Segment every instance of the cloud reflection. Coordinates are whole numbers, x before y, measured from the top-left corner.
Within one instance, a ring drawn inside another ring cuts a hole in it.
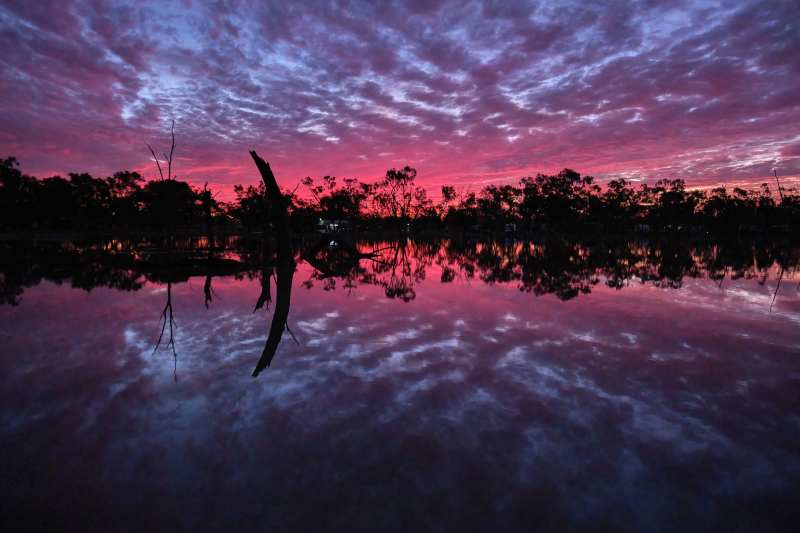
[[[566,527],[587,527],[603,519],[609,528],[636,530],[653,523],[723,527],[741,517],[766,527],[774,522],[800,476],[797,443],[800,429],[793,398],[798,384],[796,312],[764,313],[762,299],[741,297],[765,290],[753,280],[733,280],[724,292],[711,282],[695,280],[678,290],[636,284],[621,292],[601,286],[580,299],[563,302],[551,296],[534,298],[512,286],[422,281],[414,303],[388,305],[381,287],[363,286],[358,299],[344,291],[303,290],[298,287],[310,273],[304,263],[296,274],[290,320],[301,345],[283,341],[269,370],[255,381],[248,374],[263,344],[269,317],[251,311],[259,282],[218,278],[214,306],[202,306],[202,277],[174,286],[180,380],[172,382],[172,356],[150,349],[163,296],[150,290],[122,294],[99,288],[89,295],[44,283],[27,292],[25,306],[0,308],[5,342],[2,351],[2,436],[14,451],[2,464],[19,488],[11,497],[20,515],[34,508],[44,486],[54,518],[77,521],[94,511],[96,522],[108,527],[126,518],[139,525],[173,520],[178,528],[236,523],[245,529],[304,529],[328,522],[355,531],[401,523],[425,530],[444,523],[459,529],[514,528],[532,519]],[[740,505],[755,498],[764,503],[757,511]]]

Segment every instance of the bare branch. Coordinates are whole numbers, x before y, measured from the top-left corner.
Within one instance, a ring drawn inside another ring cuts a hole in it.
[[[173,118],[171,125],[171,136],[172,140],[171,147],[169,155],[167,162],[168,162],[168,179],[172,179],[172,163],[173,155],[175,147],[175,139],[174,128],[175,122]]]
[[[301,346],[299,342],[290,328],[287,320],[285,327],[286,330],[290,335],[293,340],[297,346]]]
[[[250,151],[251,155],[265,184],[267,194],[271,204],[271,219],[276,229],[277,245],[277,261],[276,270],[277,280],[275,309],[265,347],[252,375],[257,376],[264,368],[268,367],[277,349],[286,326],[289,311],[292,281],[295,267],[294,258],[291,245],[291,236],[286,209],[287,205],[272,171],[268,163],[258,156],[255,151]]]
[[[778,178],[776,169],[773,169],[776,181],[781,202],[783,202],[784,198],[782,192],[782,188],[781,186]]]
[[[153,159],[157,165],[158,171],[162,180],[164,179],[163,172],[158,159],[153,149],[149,143],[146,143],[146,145],[150,151],[152,155]]]
[[[784,271],[783,267],[781,267],[775,290],[770,304],[769,311],[771,313],[779,291],[784,273]]]
[[[169,325],[169,333],[170,337],[167,343],[167,347],[171,348],[174,358],[177,358],[177,356],[174,339],[174,328],[176,324],[173,316],[173,312],[171,294],[171,283],[168,281],[167,288],[167,300],[161,315],[162,323],[161,331],[153,351],[154,354],[160,347],[167,325]]]
[[[272,302],[270,284],[272,277],[270,273],[265,270],[262,270],[261,275],[261,291],[258,299],[253,311],[254,313],[266,305],[268,310],[271,300]]]
[[[204,292],[204,300],[205,306],[208,310],[210,304],[215,296],[215,292],[212,286],[212,280],[213,276],[210,274],[208,274],[205,279],[203,290]]]

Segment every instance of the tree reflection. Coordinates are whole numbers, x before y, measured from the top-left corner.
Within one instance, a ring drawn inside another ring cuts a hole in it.
[[[171,349],[174,361],[174,380],[177,381],[177,353],[175,345],[175,339],[174,335],[175,323],[172,304],[172,283],[167,281],[166,302],[161,314],[162,324],[159,336],[153,350],[154,354],[161,346],[161,344],[168,326],[169,337],[167,341],[166,347]]]
[[[277,244],[275,268],[276,274],[276,302],[270,328],[265,346],[253,372],[253,378],[269,366],[280,343],[284,330],[288,328],[287,322],[290,305],[292,282],[296,264],[295,262],[287,211],[287,200],[281,192],[269,164],[259,157],[255,151],[250,151],[251,155],[260,173],[266,189],[270,212],[270,218],[274,228]],[[264,286],[262,277],[262,289],[259,302],[270,300],[268,284],[266,298],[264,298]],[[255,309],[259,308],[258,301]]]
[[[388,298],[412,302],[432,268],[441,283],[476,279],[488,284],[514,285],[521,291],[538,296],[551,294],[565,301],[590,292],[598,283],[620,290],[636,281],[662,288],[680,288],[686,279],[705,278],[721,285],[724,280],[755,279],[763,281],[783,270],[783,279],[792,279],[800,267],[800,249],[773,243],[709,242],[690,243],[684,240],[587,242],[559,239],[539,241],[476,241],[452,239],[377,241],[352,241],[340,236],[310,239],[294,239],[286,248],[295,268],[298,259],[312,267],[301,286],[312,289],[355,291],[359,286],[378,286]],[[204,306],[213,302],[213,277],[235,276],[259,279],[261,290],[254,309],[260,309],[271,304],[271,280],[278,277],[278,250],[274,238],[254,243],[233,238],[214,242],[206,238],[190,240],[114,240],[68,243],[0,242],[0,303],[17,306],[23,301],[25,290],[45,280],[90,291],[98,286],[123,291],[137,291],[147,283],[182,283],[196,276],[203,277],[202,295]]]
[[[435,266],[440,272],[440,283],[450,283],[457,279],[479,279],[488,284],[513,284],[520,290],[538,296],[551,294],[565,301],[589,292],[599,283],[620,290],[635,281],[663,288],[681,288],[684,278],[707,278],[713,280],[765,277],[772,265],[794,272],[798,267],[798,249],[760,244],[743,249],[739,245],[713,244],[695,244],[671,240],[647,243],[634,241],[586,243],[553,238],[543,242],[523,241],[505,241],[475,242],[455,240],[415,241],[405,239],[391,243],[360,243],[358,250],[348,249],[335,242],[318,244],[304,257],[314,269],[302,286],[311,289],[318,280],[324,290],[336,290],[338,280],[349,292],[362,284],[382,287],[386,296],[407,302],[414,299],[419,282],[425,280],[427,270]]]
[[[23,302],[25,290],[45,280],[90,291],[98,286],[123,291],[136,291],[151,283],[165,288],[165,301],[160,310],[161,323],[154,351],[162,347],[172,350],[177,378],[176,324],[173,307],[173,288],[195,277],[203,279],[201,298],[207,309],[214,299],[213,281],[215,277],[257,278],[259,290],[253,312],[274,306],[265,344],[253,373],[254,377],[270,365],[286,330],[294,338],[288,325],[291,293],[298,262],[306,262],[307,278],[298,285],[307,289],[342,290],[351,293],[362,287],[378,287],[386,298],[412,303],[430,272],[439,283],[479,281],[489,285],[511,286],[534,296],[551,295],[565,301],[590,293],[599,284],[619,291],[634,283],[647,284],[664,289],[679,289],[686,279],[706,278],[722,288],[726,280],[753,279],[763,286],[769,278],[778,281],[768,305],[773,309],[782,283],[799,278],[800,249],[778,243],[762,242],[691,242],[679,239],[649,241],[608,241],[586,242],[566,239],[483,241],[463,239],[401,239],[393,241],[355,241],[340,235],[311,238],[268,235],[256,242],[235,238],[165,238],[63,243],[0,242],[0,304],[15,306]],[[278,219],[270,225],[273,233],[280,232]]]

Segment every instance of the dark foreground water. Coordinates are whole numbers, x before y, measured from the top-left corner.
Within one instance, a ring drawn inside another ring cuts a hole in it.
[[[201,260],[186,260],[174,276],[161,262],[135,255],[108,259],[114,245],[46,271],[41,260],[75,252],[6,251],[2,286],[7,305],[0,305],[0,466],[4,531],[192,531],[747,531],[792,530],[800,517],[800,293],[791,251],[765,256],[746,250],[727,261],[714,249],[656,249],[630,244],[595,261],[600,252],[519,243],[471,244],[455,250],[446,243],[422,244],[361,245],[378,254],[354,260],[336,253],[337,246],[316,250],[310,260],[295,256],[288,327],[268,368],[251,378],[265,345],[277,294],[271,268],[249,269],[235,253],[223,252],[205,276]],[[174,320],[172,351],[168,319],[160,347],[154,352],[168,295]],[[265,286],[271,298],[253,312]]]

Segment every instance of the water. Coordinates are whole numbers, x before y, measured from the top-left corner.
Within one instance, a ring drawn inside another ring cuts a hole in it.
[[[361,243],[360,252],[379,251],[358,260],[342,242],[294,259],[288,326],[268,367],[251,377],[264,348],[278,296],[271,268],[253,268],[256,253],[204,249],[201,241],[178,253],[107,242],[100,246],[12,246],[4,249],[0,288],[7,304],[0,306],[0,469],[3,481],[2,515],[19,530],[410,531],[622,530],[631,531],[782,530],[800,518],[800,306],[796,250],[624,243],[612,248],[508,242]],[[268,278],[271,300],[253,312]],[[171,338],[164,309],[169,294],[174,324]]]

